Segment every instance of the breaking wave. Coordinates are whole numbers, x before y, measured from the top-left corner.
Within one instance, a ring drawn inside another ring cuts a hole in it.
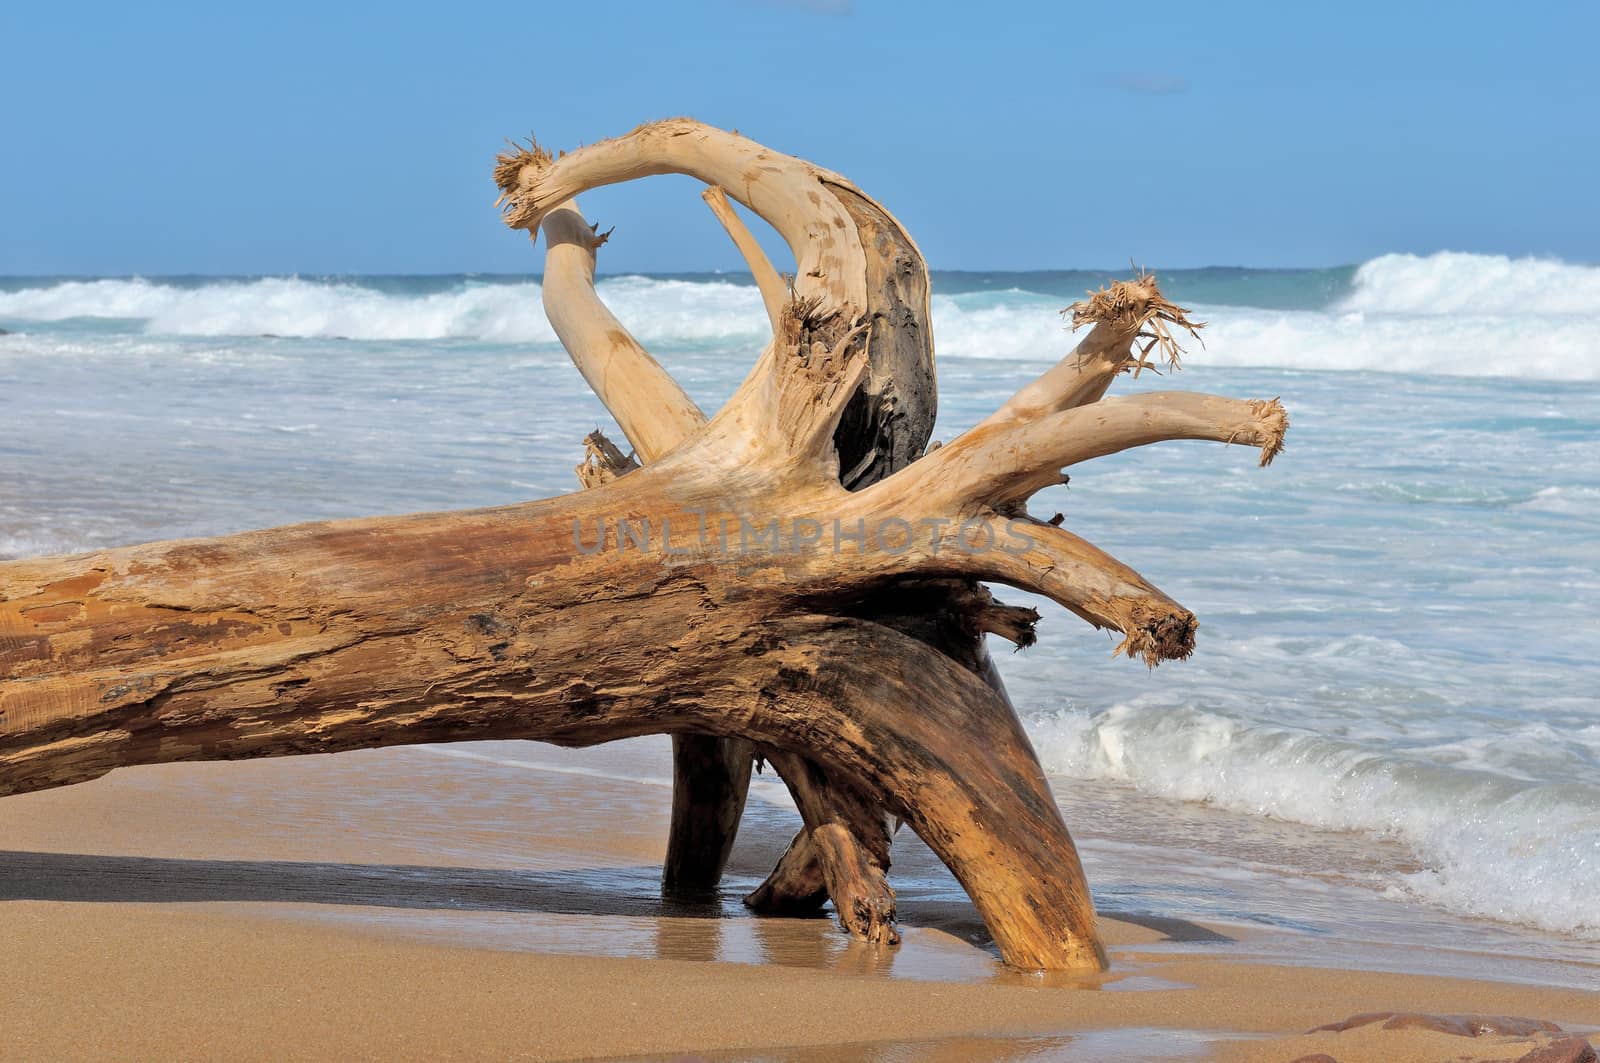
[[[1600,316],[1600,267],[1569,264],[1555,260],[1444,252],[1431,255],[1389,254],[1367,261],[1356,270],[1351,293],[1340,303],[1343,310],[1432,315],[1519,315]]]
[[[1029,726],[1047,770],[1072,777],[1118,781],[1163,799],[1199,802],[1331,830],[1356,831],[1391,838],[1407,846],[1423,867],[1397,876],[1389,888],[1462,913],[1600,939],[1600,895],[1593,886],[1600,877],[1600,786],[1582,782],[1540,783],[1367,746],[1353,741],[1256,723],[1196,708],[1120,705],[1096,714],[1067,711],[1030,719]]]
[[[1208,321],[1203,346],[1191,343],[1191,364],[1600,381],[1600,268],[1543,260],[1442,252],[1430,256],[1394,254],[1372,259],[1355,270],[1346,289],[1330,302],[1324,285],[1307,285],[1301,308],[1269,309],[1251,304],[1265,282],[1245,271],[1221,288],[1214,279],[1195,315]],[[544,316],[538,283],[461,277],[335,280],[278,277],[189,283],[128,279],[70,280],[0,291],[0,320],[25,331],[30,324],[112,319],[151,335],[283,337],[369,341],[444,341],[552,345],[557,341]],[[767,327],[756,288],[728,280],[633,277],[603,278],[598,289],[611,307],[644,343],[661,347],[759,344]],[[1006,274],[1006,286],[936,295],[932,307],[940,356],[1053,362],[1074,343],[1058,312],[1065,297],[1026,290],[1027,274]],[[1169,291],[1182,300],[1185,274],[1170,275]],[[1272,298],[1282,304],[1283,276],[1274,274]]]
[[[369,340],[474,340],[486,342],[556,343],[541,305],[542,288],[536,283],[484,283],[462,280],[442,290],[401,292],[345,281],[328,282],[291,277],[212,282],[189,287],[143,279],[72,281],[0,294],[0,316],[26,321],[52,322],[86,318],[132,320],[148,334],[202,336],[259,336]],[[646,342],[703,341],[756,333],[764,316],[756,289],[727,284],[629,277],[600,283],[608,303]]]

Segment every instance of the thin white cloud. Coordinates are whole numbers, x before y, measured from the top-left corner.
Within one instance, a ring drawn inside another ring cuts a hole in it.
[[[799,11],[813,14],[833,16],[846,16],[853,13],[854,5],[853,0],[745,0],[746,6]]]
[[[1162,96],[1180,94],[1190,89],[1188,80],[1180,76],[1148,72],[1121,72],[1114,77],[1113,82],[1117,87],[1129,92],[1144,95]]]

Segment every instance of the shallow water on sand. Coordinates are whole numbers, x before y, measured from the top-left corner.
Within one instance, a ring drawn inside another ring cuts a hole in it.
[[[800,821],[784,790],[770,775],[755,779],[744,827],[722,887],[707,895],[662,897],[659,873],[670,804],[667,742],[646,737],[584,751],[508,742],[374,750],[333,756],[127,769],[89,784],[16,797],[0,804],[0,899],[191,907],[270,920],[310,922],[419,941],[506,951],[778,966],[877,978],[1136,993],[1182,988],[1162,966],[1174,960],[1205,958],[1435,974],[1589,989],[1600,982],[1600,956],[1587,962],[1539,934],[1419,912],[1356,885],[1307,877],[1282,864],[1228,867],[1204,852],[1216,835],[1129,843],[1078,832],[1114,964],[1106,975],[1026,975],[1003,967],[981,921],[951,876],[914,836],[900,832],[892,870],[905,940],[889,951],[849,939],[828,918],[756,919],[740,903],[772,866]],[[1102,788],[1059,782],[1068,815],[1130,810]],[[1329,837],[1328,860],[1346,859],[1339,836]]]

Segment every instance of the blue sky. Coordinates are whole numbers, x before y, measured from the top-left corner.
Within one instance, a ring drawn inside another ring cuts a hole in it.
[[[1600,261],[1600,212],[1593,201],[1600,150],[1600,67],[1590,56],[1600,21],[1596,4],[883,3],[870,0],[609,4],[340,3],[48,5],[22,0],[0,12],[0,273],[533,272],[540,260],[523,237],[503,230],[491,205],[490,159],[506,137],[534,132],[553,148],[601,139],[648,119],[688,113],[840,170],[882,200],[909,226],[935,268],[1116,267],[1132,258],[1159,267],[1336,265],[1391,251],[1467,250]],[[589,215],[618,228],[602,270],[738,269],[738,260],[686,179],[663,178],[586,197]]]

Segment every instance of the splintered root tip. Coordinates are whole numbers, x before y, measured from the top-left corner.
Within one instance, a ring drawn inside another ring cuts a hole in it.
[[[1142,659],[1152,669],[1163,660],[1182,660],[1192,656],[1197,622],[1195,616],[1187,611],[1158,612],[1145,605],[1135,605],[1131,624],[1124,631],[1125,638],[1112,654]]]
[[[797,295],[791,285],[789,301],[784,306],[781,322],[782,340],[791,347],[799,343],[803,334],[816,331],[837,314],[835,310],[824,311],[822,295],[816,294],[804,296]]]
[[[1109,323],[1127,330],[1135,340],[1146,340],[1132,360],[1134,376],[1149,366],[1151,353],[1156,350],[1171,369],[1181,368],[1180,357],[1184,350],[1173,337],[1172,327],[1178,327],[1200,341],[1199,331],[1206,323],[1190,321],[1186,310],[1167,300],[1160,291],[1154,273],[1137,269],[1135,279],[1114,281],[1109,286],[1090,293],[1088,299],[1074,303],[1061,313],[1071,315],[1071,326],[1075,330],[1085,325]]]
[[[1250,404],[1257,418],[1261,450],[1260,466],[1265,467],[1283,450],[1285,436],[1289,426],[1289,419],[1286,411],[1277,397],[1269,400],[1252,400]]]
[[[493,172],[494,182],[501,192],[495,203],[505,214],[507,224],[513,228],[526,228],[534,218],[536,209],[532,197],[523,194],[528,182],[528,168],[533,167],[532,177],[536,180],[554,161],[552,154],[530,137],[527,146],[508,141],[509,149],[497,155]]]
[[[989,598],[988,602],[976,606],[968,621],[971,630],[977,633],[992,633],[1011,642],[1017,651],[1036,645],[1038,639],[1036,627],[1041,617],[1038,611],[1030,607],[1009,606]]]
[[[550,152],[539,145],[531,136],[526,146],[507,141],[509,150],[497,154],[493,173],[495,182],[503,193],[510,194],[516,191],[520,184],[524,168],[532,165],[542,170],[554,161]]]
[[[575,469],[580,484],[585,488],[596,487],[614,480],[640,467],[638,461],[631,455],[625,455],[598,428],[584,438],[585,458]]]
[[[800,296],[791,289],[789,301],[785,304],[778,326],[776,338],[782,347],[803,357],[813,352],[820,344],[823,351],[832,353],[836,362],[848,358],[850,349],[870,331],[871,319],[863,317],[851,322],[834,306],[825,305],[821,295],[815,294]]]

